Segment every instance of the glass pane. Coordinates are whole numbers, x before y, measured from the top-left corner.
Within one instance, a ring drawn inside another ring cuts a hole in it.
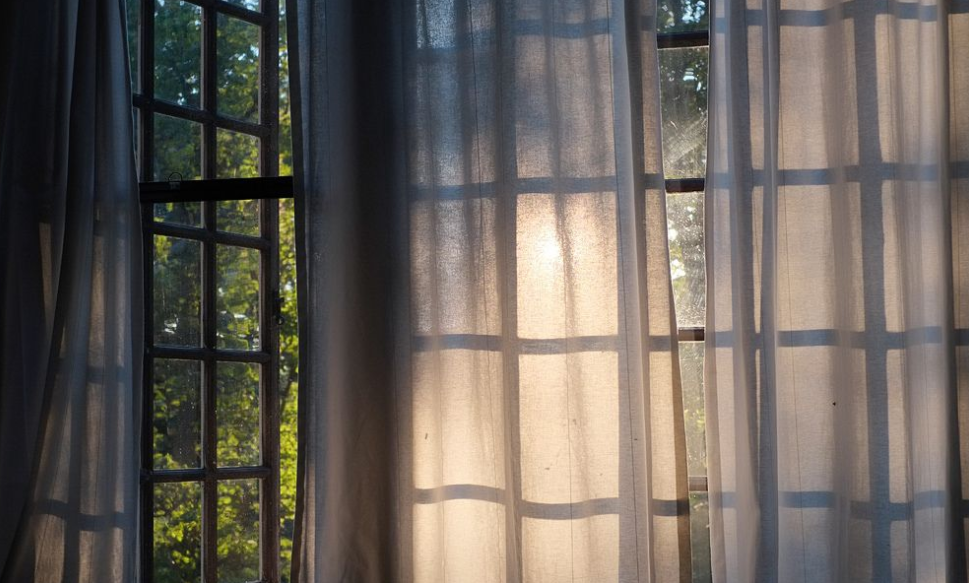
[[[704,192],[692,193],[667,193],[667,206],[671,269],[677,323],[679,327],[703,327],[705,320],[705,269],[704,246]]]
[[[219,244],[217,252],[217,344],[219,348],[250,350],[258,350],[260,346],[259,313],[259,296],[260,252],[257,250]]]
[[[154,203],[154,217],[157,222],[175,223],[190,226],[201,227],[201,204],[197,202],[190,202],[188,203]]]
[[[708,47],[664,49],[659,51],[661,83],[661,100],[663,124],[663,153],[666,178],[704,177],[706,165],[707,107],[707,81]]]
[[[201,484],[193,482],[188,483],[164,483],[154,485],[153,536],[153,570],[155,583],[172,583],[197,582],[201,580]]]
[[[167,180],[176,173],[180,175],[183,180],[201,179],[201,125],[190,121],[163,115],[156,114],[154,118],[154,180],[160,181]]]
[[[244,200],[240,201],[217,201],[217,227],[221,231],[243,234],[257,237],[260,235],[259,200]]]
[[[196,468],[201,467],[201,386],[200,363],[196,361],[182,360],[156,359],[154,363],[154,406],[153,410],[154,444],[153,464],[156,469],[173,469]]]
[[[711,568],[708,495],[704,492],[690,492],[690,498],[691,512],[690,516],[691,528],[691,538],[693,583],[710,583],[712,579]]]
[[[260,80],[259,67],[260,28],[256,25],[219,13],[218,20],[217,49],[218,71],[218,112],[232,117],[249,121],[259,121],[259,84]]]
[[[259,138],[245,134],[219,129],[217,133],[217,178],[237,178],[258,177],[260,173],[259,165],[260,159]]]
[[[257,479],[222,481],[218,486],[218,541],[217,545],[218,567],[218,582],[235,583],[260,580],[259,483]]]
[[[155,248],[153,297],[154,317],[154,340],[158,344],[198,346],[200,341],[200,271],[201,243],[192,240],[156,235],[154,238]]]
[[[261,464],[260,445],[260,365],[251,363],[219,362],[217,372],[217,428],[218,440],[217,449],[218,463],[220,467],[252,466]]]
[[[291,568],[295,520],[297,447],[298,353],[299,355],[296,282],[294,201],[290,198],[279,201],[279,262],[280,268],[279,287],[282,300],[282,319],[279,329],[280,349],[279,353],[280,433],[280,514],[281,573],[289,573]]]
[[[706,30],[709,26],[707,8],[708,0],[659,0],[658,4],[657,27],[659,33],[679,32],[684,31]]]
[[[140,56],[139,35],[141,23],[141,0],[126,0],[127,36],[130,63],[129,61],[131,77],[132,91],[136,93],[140,91],[139,78],[139,60]]]
[[[285,9],[285,2],[281,2],[279,6],[280,10],[279,39],[279,109],[278,145],[279,149],[279,176],[288,176],[293,174],[292,149],[292,123],[289,94],[290,87],[289,80],[288,45],[287,29]]]
[[[200,7],[180,0],[157,0],[155,7],[154,35],[155,45],[155,90],[155,96],[185,106],[200,108],[201,66],[201,37],[202,11]]]
[[[704,358],[704,342],[679,342],[679,354],[683,392],[683,401],[689,476],[706,476],[705,419],[703,374]]]

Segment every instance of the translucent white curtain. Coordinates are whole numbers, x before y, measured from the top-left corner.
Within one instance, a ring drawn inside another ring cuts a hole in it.
[[[48,0],[5,4],[0,25],[0,223],[0,578],[4,583],[137,581],[138,464],[141,318],[140,215],[132,145],[132,126],[123,4],[120,0]]]
[[[420,0],[369,2],[300,0],[289,4],[295,34],[294,134],[305,264],[301,377],[300,581],[598,581],[690,581],[686,466],[661,171],[654,2],[611,0]]]
[[[965,186],[952,187],[966,171],[966,59],[969,43],[963,1],[726,0],[714,3],[707,208],[708,311],[706,372],[713,569],[715,582],[928,582],[965,580],[961,528],[963,502],[959,496],[954,345],[965,343],[965,226],[949,231],[953,221],[965,223]],[[962,328],[953,327],[953,297]]]

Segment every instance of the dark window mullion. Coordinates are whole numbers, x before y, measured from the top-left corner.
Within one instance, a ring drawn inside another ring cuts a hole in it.
[[[216,9],[219,13],[224,13],[256,25],[262,26],[268,19],[269,12],[265,10],[265,0],[262,2],[264,6],[263,12],[255,11],[236,4],[233,4],[224,0],[183,0],[186,2],[204,9]]]
[[[209,119],[202,126],[203,133],[202,154],[202,179],[216,178],[216,127],[213,119],[217,112],[217,26],[218,16],[214,7],[206,5],[203,9],[202,71],[202,109],[210,115]]]
[[[218,489],[216,473],[217,463],[217,362],[214,355],[217,343],[217,315],[216,311],[217,283],[216,243],[208,241],[203,243],[202,293],[203,345],[205,349],[202,408],[203,412],[202,430],[204,470],[202,534],[203,540],[202,559],[203,583],[217,583],[217,509]],[[214,202],[207,202],[203,204],[204,228],[214,234],[216,210]]]
[[[154,451],[153,428],[154,389],[152,348],[154,331],[153,277],[154,251],[152,226],[154,210],[154,204],[146,204],[142,206],[143,240],[143,259],[144,263],[143,280],[145,299],[143,324],[145,352],[143,362],[142,419],[141,436],[142,476],[148,478],[142,480],[141,498],[142,524],[148,527],[142,529],[141,572],[143,581],[150,582],[152,578],[154,553],[153,526],[154,502],[154,484],[150,478],[153,467],[153,455]]]
[[[134,95],[132,99],[135,107],[150,107],[161,114],[201,124],[213,124],[226,129],[256,137],[268,137],[270,133],[269,127],[258,123],[238,119],[211,111],[180,104],[164,99],[149,99],[143,95]]]
[[[204,229],[209,233],[209,240],[203,243],[202,304],[203,332],[203,346],[207,349],[203,381],[203,449],[205,476],[203,489],[202,550],[203,583],[217,583],[218,507],[218,484],[215,471],[218,465],[217,452],[217,363],[212,352],[217,348],[217,315],[216,311],[217,285],[217,244],[213,241],[216,230],[216,202],[203,202],[202,207]],[[209,2],[203,6],[202,31],[202,89],[201,102],[203,110],[213,115],[217,112],[217,12]],[[216,145],[215,124],[210,120],[202,125],[202,179],[214,178],[216,174]]]
[[[265,9],[266,0],[263,0],[263,8],[265,13],[256,12],[235,4],[224,1],[216,1],[212,3],[220,12],[250,23],[259,26],[263,26],[273,19],[266,16],[270,14],[275,14],[275,10],[271,12]]]
[[[207,474],[211,474],[217,480],[262,479],[266,479],[272,472],[271,468],[264,466],[248,466],[217,468],[211,470],[202,468],[195,468],[172,470],[155,470],[150,472],[151,481],[155,483],[174,483],[201,482],[205,480]]]
[[[261,571],[264,581],[278,582],[280,525],[279,516],[280,492],[279,461],[279,436],[280,426],[279,403],[279,333],[277,305],[279,278],[278,239],[278,200],[261,200],[260,207],[260,221],[262,238],[270,242],[270,249],[261,252],[260,287],[260,325],[263,348],[269,355],[270,360],[262,365],[260,379],[260,407],[262,466],[272,469],[263,480],[260,492]]]
[[[139,32],[139,93],[147,102],[138,108],[140,117],[139,134],[135,139],[139,141],[140,163],[140,176],[142,180],[149,180],[153,178],[153,148],[154,125],[152,104],[154,97],[154,26],[155,0],[141,0],[141,24]]]
[[[279,171],[279,139],[279,26],[278,17],[266,19],[266,24],[260,29],[260,49],[259,53],[260,63],[260,124],[268,128],[268,135],[262,138],[260,152],[260,170],[262,176],[277,176]],[[261,7],[265,14],[278,15],[278,0],[262,0]]]
[[[221,231],[214,232],[204,229],[172,223],[156,222],[154,226],[154,231],[159,234],[186,239],[205,242],[212,242],[244,248],[269,251],[272,247],[272,243],[264,238]]]

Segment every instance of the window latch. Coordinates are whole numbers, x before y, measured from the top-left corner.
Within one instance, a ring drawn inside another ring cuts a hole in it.
[[[177,172],[173,172],[168,176],[169,190],[179,190],[182,182],[183,178],[181,174]]]
[[[274,321],[277,326],[282,326],[285,322],[285,318],[283,317],[282,310],[285,300],[280,294],[278,290],[272,290],[272,312]]]

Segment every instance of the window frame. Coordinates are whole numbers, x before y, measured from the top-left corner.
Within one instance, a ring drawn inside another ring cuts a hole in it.
[[[218,484],[225,479],[260,479],[259,525],[260,535],[260,582],[277,583],[280,579],[280,477],[279,322],[280,315],[278,199],[293,197],[293,177],[279,177],[279,47],[279,0],[260,0],[258,11],[222,0],[182,0],[201,9],[200,107],[185,106],[155,97],[155,12],[158,0],[137,0],[140,16],[138,27],[138,76],[132,98],[138,131],[136,135],[142,209],[144,281],[144,359],[143,364],[141,454],[141,573],[144,583],[154,580],[154,487],[161,483],[200,483],[202,493],[200,568],[202,583],[218,582]],[[202,368],[200,401],[201,455],[199,469],[162,470],[154,468],[154,358],[181,359],[199,363]],[[166,235],[199,241],[201,251],[200,346],[191,348],[160,346],[154,344],[154,235]],[[256,362],[260,367],[260,466],[221,468],[217,466],[217,362]],[[260,251],[259,301],[260,341],[259,351],[220,350],[216,339],[217,246],[221,244]],[[246,121],[218,113],[218,24],[220,15],[236,18],[259,27],[259,85],[258,122]],[[155,113],[201,124],[201,180],[182,181],[180,176],[161,177],[171,181],[154,181]],[[218,130],[228,130],[259,139],[259,178],[217,179]],[[219,201],[259,199],[260,231],[258,238],[217,231],[216,206]],[[154,221],[154,204],[168,202],[201,202],[203,223],[198,228]]]
[[[661,51],[667,49],[709,47],[709,29],[702,30],[674,32],[657,34],[657,49]],[[667,194],[677,194],[705,192],[705,177],[690,177],[692,178],[665,179],[665,187]],[[705,338],[705,327],[682,327],[678,326],[677,331],[677,343],[690,342],[703,342]],[[688,490],[691,493],[697,492],[708,493],[707,476],[688,476]]]
[[[144,583],[152,583],[154,576],[154,485],[162,483],[199,483],[202,489],[202,500],[200,566],[203,583],[216,583],[218,579],[218,484],[227,480],[260,479],[259,525],[260,535],[260,583],[277,583],[280,579],[280,469],[279,328],[281,313],[279,283],[278,200],[293,197],[293,177],[254,178],[139,183],[142,212],[144,268],[144,344],[141,451],[141,572]],[[200,400],[201,456],[199,469],[154,469],[154,362],[156,358],[191,361],[202,365]],[[154,331],[154,238],[156,234],[198,241],[201,246],[201,341],[198,347],[156,345]],[[217,457],[217,367],[224,362],[254,363],[260,366],[259,407],[261,464],[257,466],[219,467]],[[249,351],[219,348],[217,338],[217,249],[220,244],[260,251],[259,311],[260,329],[260,350]],[[225,232],[217,229],[216,206],[219,201],[260,200],[260,237]],[[196,227],[154,221],[154,205],[160,203],[201,202],[203,223]]]
[[[657,58],[661,51],[671,49],[696,48],[710,47],[710,32],[709,27],[701,30],[680,31],[657,34]],[[690,178],[665,179],[665,188],[667,196],[671,194],[701,193],[705,192],[705,177],[688,177]],[[677,344],[701,342],[705,341],[705,326],[681,326],[677,325]],[[708,476],[687,475],[687,482],[688,498],[695,494],[708,495]],[[691,577],[695,581],[696,574],[694,570],[696,564],[695,557],[691,557]],[[687,504],[690,516],[691,531],[693,527],[692,504]],[[710,565],[711,555],[707,555],[702,559]],[[707,11],[712,9],[713,0],[708,0]],[[695,554],[697,549],[691,549],[691,553]],[[685,410],[681,410],[681,414],[685,414]]]
[[[133,91],[132,101],[138,117],[138,165],[140,178],[148,183],[154,176],[154,113],[200,123],[202,132],[201,153],[201,179],[215,179],[217,166],[217,130],[224,129],[256,137],[260,140],[260,177],[278,176],[279,165],[279,0],[260,0],[260,11],[254,11],[223,0],[180,0],[186,3],[200,7],[202,11],[201,68],[200,108],[182,105],[156,97],[154,80],[155,60],[155,7],[158,0],[138,0],[140,7],[138,70],[137,91]],[[218,62],[217,58],[218,18],[220,13],[260,27],[259,121],[255,124],[218,113]]]

